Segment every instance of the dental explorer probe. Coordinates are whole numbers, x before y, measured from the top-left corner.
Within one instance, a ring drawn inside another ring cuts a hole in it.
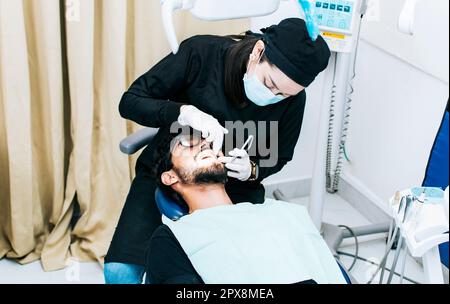
[[[249,136],[249,137],[242,147],[241,150],[246,150],[248,145],[248,149],[250,149],[252,146],[254,140],[254,136],[252,135]],[[231,163],[235,161],[238,157],[239,156],[235,156],[231,161]]]

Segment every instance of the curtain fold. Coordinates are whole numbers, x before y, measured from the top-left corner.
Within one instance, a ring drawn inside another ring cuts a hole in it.
[[[31,143],[31,121],[29,71],[25,27],[22,3],[15,3],[10,1],[0,0],[0,59],[1,67],[0,74],[1,84],[0,100],[2,107],[3,116],[1,120],[4,126],[4,136],[1,140],[2,144],[2,183],[0,191],[1,199],[2,234],[6,236],[6,241],[9,248],[8,257],[17,258],[24,252],[30,253],[34,248],[34,234],[30,225],[17,225],[15,219],[20,219],[31,224],[32,214],[27,208],[28,203],[32,198],[32,154],[29,148]],[[14,201],[14,205],[8,203]],[[6,251],[3,247],[0,251]]]
[[[162,26],[159,0],[0,0],[0,257],[14,259],[23,264],[41,259],[43,268],[48,271],[64,268],[70,257],[83,261],[103,262],[134,174],[134,166],[138,155],[128,157],[120,153],[118,146],[122,139],[142,127],[119,117],[118,104],[123,93],[132,82],[170,52]],[[196,20],[188,13],[176,13],[176,26],[180,40],[196,34],[234,34],[244,32],[249,26],[248,20],[240,20],[210,23]],[[65,18],[70,8],[77,18]]]

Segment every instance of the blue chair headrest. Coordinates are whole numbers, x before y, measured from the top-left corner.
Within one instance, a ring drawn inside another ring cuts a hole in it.
[[[155,197],[156,203],[161,213],[168,218],[174,221],[178,220],[189,213],[189,210],[185,207],[183,207],[179,204],[174,201],[170,196],[165,193],[160,189],[158,187],[155,193]]]

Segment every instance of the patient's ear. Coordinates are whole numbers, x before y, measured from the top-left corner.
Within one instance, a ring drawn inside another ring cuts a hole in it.
[[[171,186],[178,182],[178,177],[173,170],[171,170],[163,173],[162,172],[161,179],[162,183],[167,186]]]

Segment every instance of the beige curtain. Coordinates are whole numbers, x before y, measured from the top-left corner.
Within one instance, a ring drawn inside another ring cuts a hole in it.
[[[0,0],[0,257],[14,259],[23,264],[41,259],[43,268],[48,271],[64,268],[69,257],[84,261],[102,261],[106,253],[133,176],[136,156],[130,159],[118,151],[119,141],[140,127],[120,119],[117,108],[121,96],[131,82],[170,52],[161,25],[159,0]],[[249,26],[248,20],[209,23],[193,19],[188,13],[176,13],[176,23],[180,40],[195,34],[227,34],[244,32]],[[71,225],[75,204],[79,205],[80,218],[75,225]]]

